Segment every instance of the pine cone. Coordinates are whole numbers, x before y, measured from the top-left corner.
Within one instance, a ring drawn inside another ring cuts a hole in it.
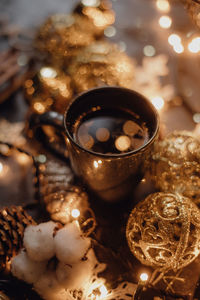
[[[9,267],[10,259],[18,253],[21,248],[23,244],[23,239],[24,231],[27,226],[31,224],[36,224],[32,217],[27,214],[21,206],[13,206],[8,208],[4,208],[0,210],[0,271],[8,271]]]

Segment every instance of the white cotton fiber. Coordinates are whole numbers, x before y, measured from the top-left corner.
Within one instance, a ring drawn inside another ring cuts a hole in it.
[[[93,266],[91,262],[88,260],[84,261],[80,261],[79,263],[74,264],[70,266],[62,262],[59,263],[57,268],[56,271],[56,275],[59,282],[62,286],[68,289],[79,289],[84,286],[85,283],[88,282],[92,275]]]
[[[38,226],[31,225],[26,228],[24,234],[24,245],[27,251],[28,256],[33,260],[38,261],[48,260],[48,259],[52,258],[55,254],[54,239],[53,237],[55,228],[57,227],[56,223],[55,223],[51,221],[48,222],[37,225]]]
[[[45,268],[47,263],[46,261],[42,262],[36,262],[31,260],[27,255],[27,253],[23,250],[21,250],[19,254],[12,259],[11,264],[11,271],[14,276],[18,278],[31,284],[37,281],[40,276],[45,272]]]
[[[78,263],[85,254],[87,251],[90,245],[90,239],[81,236],[81,233],[75,221],[72,223],[68,224],[57,232],[55,238],[54,237],[55,243],[55,248],[56,256],[58,260],[67,264],[71,264]]]
[[[58,283],[55,272],[53,271],[47,270],[38,280],[34,285],[34,289],[45,299],[50,300],[56,299],[56,296],[62,289],[61,285]]]

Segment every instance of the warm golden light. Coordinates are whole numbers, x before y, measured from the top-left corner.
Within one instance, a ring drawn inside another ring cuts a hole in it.
[[[163,98],[159,96],[155,96],[157,97],[153,97],[151,100],[152,103],[157,110],[161,110],[164,106],[164,102],[165,103]]]
[[[146,273],[141,273],[140,278],[141,281],[146,282],[148,279],[148,274]]]
[[[44,67],[40,69],[40,75],[45,78],[54,78],[58,75],[57,74],[56,70],[50,67]]]
[[[93,164],[95,168],[98,168],[99,165],[97,161],[94,161]]]
[[[84,6],[87,6],[98,7],[100,3],[100,0],[83,0],[81,1]]]
[[[105,285],[102,285],[102,287],[101,285],[99,289],[101,294],[100,293],[99,299],[102,299],[107,296],[108,292],[108,291]]]
[[[175,34],[171,34],[168,38],[168,41],[170,45],[174,46],[178,44],[181,44],[181,39],[179,35]]]
[[[22,165],[26,165],[29,161],[29,156],[27,154],[23,153],[19,153],[17,156],[17,161]]]
[[[129,137],[124,135],[125,136],[119,136],[115,141],[115,146],[117,150],[122,151],[126,151],[130,148],[131,144],[131,141]]]
[[[0,161],[0,173],[4,172],[3,171],[3,165]]]
[[[181,43],[179,44],[174,45],[174,47],[173,48],[176,53],[180,54],[184,52],[184,48],[182,44]]]
[[[172,23],[172,19],[168,16],[163,16],[159,19],[159,23],[160,27],[165,28],[165,29],[170,28]]]
[[[95,290],[96,291],[92,293],[91,298],[93,300],[101,300],[105,298],[108,294],[108,291],[105,285],[103,283],[100,287],[96,287]]]
[[[40,114],[44,113],[45,111],[45,107],[42,103],[38,102],[35,102],[33,106],[34,110],[38,112]]]
[[[166,0],[157,0],[156,3],[156,5],[158,9],[159,10],[163,12],[168,13],[170,10],[170,5],[168,1]]]
[[[108,129],[106,128],[98,128],[96,132],[96,137],[98,141],[103,142],[107,141],[110,137],[110,133]]]
[[[154,47],[151,45],[146,45],[143,49],[143,51],[144,55],[150,57],[154,56],[156,52]]]
[[[74,218],[78,218],[80,215],[80,211],[77,209],[73,209],[71,212],[71,216]]]
[[[196,37],[198,38],[194,38],[188,45],[188,48],[190,52],[194,53],[198,53],[200,50],[200,37]]]

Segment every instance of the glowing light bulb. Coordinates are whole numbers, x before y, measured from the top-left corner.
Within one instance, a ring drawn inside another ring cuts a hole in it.
[[[73,209],[71,212],[71,216],[74,218],[78,218],[80,215],[80,211],[77,209]]]
[[[98,0],[82,0],[83,5],[88,6],[94,7],[98,7],[100,3],[100,1]]]
[[[181,39],[179,35],[175,34],[171,34],[168,38],[168,41],[170,45],[174,46],[181,43]]]
[[[160,16],[159,23],[160,27],[165,28],[165,29],[170,28],[172,23],[172,19],[168,16],[162,16],[161,18]]]
[[[99,289],[101,294],[100,293],[99,299],[102,299],[107,296],[108,292],[107,287],[106,289],[105,285],[102,285],[102,287],[101,285]]]
[[[56,70],[50,67],[44,67],[40,69],[40,75],[45,78],[54,78],[58,75],[57,74]]]
[[[144,55],[150,57],[154,56],[156,52],[155,48],[151,45],[146,45],[143,49],[143,51]]]
[[[182,44],[181,43],[179,44],[174,45],[174,47],[173,48],[176,53],[180,54],[184,52],[184,48]]]
[[[146,282],[148,279],[148,274],[146,273],[141,273],[140,278],[141,281]]]
[[[0,161],[0,173],[4,172],[3,171],[3,165]]]
[[[99,168],[97,167],[99,166],[98,161],[94,161],[93,164],[95,168]]]
[[[170,5],[168,1],[166,0],[157,0],[156,3],[156,5],[158,9],[159,10],[166,13],[170,11]]]
[[[164,104],[165,103],[163,98],[159,96],[155,96],[157,97],[153,97],[151,100],[152,103],[157,110],[161,110],[163,108]]]
[[[198,38],[194,38],[188,45],[188,48],[190,52],[194,53],[198,53],[200,50],[200,37],[196,37]]]
[[[45,108],[43,104],[39,102],[35,102],[33,106],[35,111],[36,111],[41,114],[45,112]]]

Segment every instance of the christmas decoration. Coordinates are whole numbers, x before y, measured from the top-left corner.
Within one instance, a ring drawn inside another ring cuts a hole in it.
[[[2,271],[9,270],[10,264],[10,259],[18,253],[22,246],[23,242],[24,231],[27,226],[31,224],[35,224],[35,223],[31,216],[28,215],[23,208],[19,206],[20,207],[12,206],[14,207],[5,208],[0,210],[0,270]]]
[[[156,187],[162,191],[166,191],[177,192],[191,199],[198,204],[200,199],[200,143],[198,139],[196,139],[192,133],[187,131],[175,131],[167,136],[165,139],[156,143],[154,149],[152,156],[152,160],[150,164],[149,168],[151,175]]]
[[[112,9],[112,4],[110,1],[106,0],[92,0],[94,1],[83,0],[78,4],[74,10],[74,13],[76,13],[90,20],[90,22],[94,25],[93,32],[96,37],[100,37],[108,26],[113,24],[115,20],[115,14],[113,10]]]
[[[187,11],[188,9],[188,12],[192,18],[193,20],[200,29],[200,22],[199,18],[200,8],[200,1],[198,0],[183,0],[181,1],[185,4]]]
[[[35,41],[35,47],[45,56],[46,60],[50,63],[55,63],[61,67],[63,67],[63,64],[68,65],[72,57],[76,56],[79,50],[94,41],[93,31],[92,33],[91,26],[93,29],[93,25],[88,19],[83,17],[76,14],[57,14],[49,17],[40,28],[37,34]]]
[[[131,251],[143,264],[148,265],[163,271],[170,270],[177,270],[186,266],[192,262],[200,253],[200,228],[199,224],[200,212],[194,203],[188,199],[178,194],[164,193],[155,193],[149,195],[145,200],[136,205],[129,217],[126,232],[127,241]]]
[[[37,113],[43,113],[48,110],[55,110],[63,114],[67,106],[72,97],[71,80],[69,76],[64,73],[58,68],[50,66],[44,66],[39,69],[37,73],[30,77],[25,80],[24,84],[25,96],[29,103],[32,110]]]
[[[73,84],[77,92],[81,92],[94,87],[105,85],[121,86],[129,88],[132,86],[134,77],[134,64],[132,60],[124,53],[120,52],[117,45],[107,42],[103,41],[98,42],[94,43],[80,51],[78,55],[70,65],[68,70],[70,75],[72,79]]]
[[[96,222],[94,214],[89,205],[87,193],[79,186],[73,184],[74,176],[71,169],[67,165],[55,160],[47,160],[46,164],[38,164],[38,180],[37,184],[39,188],[39,192],[40,198],[46,204],[46,209],[50,215],[53,220],[61,222],[63,224],[67,224],[75,219],[79,220],[81,228],[86,235],[90,235],[94,230],[96,226]]]

